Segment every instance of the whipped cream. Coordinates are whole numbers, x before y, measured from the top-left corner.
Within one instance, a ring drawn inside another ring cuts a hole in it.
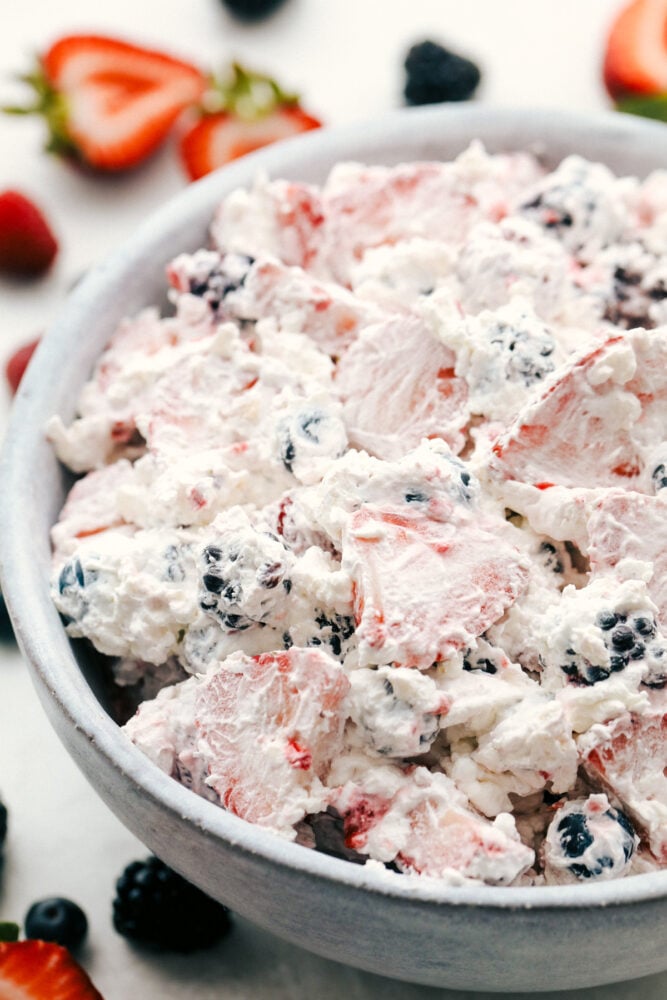
[[[451,884],[528,885],[621,877],[667,865],[667,325],[667,172],[639,181],[571,155],[550,173],[529,153],[490,155],[476,142],[453,163],[410,163],[392,167],[339,164],[321,187],[259,177],[251,189],[232,192],[214,214],[209,247],[175,257],[167,269],[173,313],[163,317],[153,307],[123,321],[100,357],[69,426],[54,417],[47,430],[60,459],[79,476],[53,529],[53,597],[71,636],[84,638],[109,658],[110,677],[139,707],[123,731],[162,770],[211,802],[286,839],[353,861]]]

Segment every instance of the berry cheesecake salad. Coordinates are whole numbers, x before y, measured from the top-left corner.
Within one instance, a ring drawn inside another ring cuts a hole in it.
[[[72,424],[53,418],[47,431],[62,462],[79,475],[53,530],[53,598],[71,636],[84,637],[106,656],[112,679],[142,703],[123,731],[159,768],[213,803],[298,844],[379,869],[455,884],[525,885],[603,881],[667,866],[667,171],[640,181],[571,155],[551,173],[527,152],[492,155],[475,143],[455,161],[411,163],[395,167],[338,164],[322,187],[265,178],[228,196],[212,219],[209,248],[178,256],[167,269],[173,315],[150,309],[120,324],[83,391]]]

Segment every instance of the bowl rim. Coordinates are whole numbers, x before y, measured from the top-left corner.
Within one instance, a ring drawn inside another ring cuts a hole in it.
[[[32,535],[30,462],[24,458],[45,445],[43,427],[47,416],[56,411],[57,369],[68,347],[74,346],[82,315],[91,314],[100,297],[168,233],[172,232],[193,213],[207,209],[210,216],[216,203],[233,188],[248,185],[259,170],[276,177],[295,172],[295,164],[315,150],[319,158],[341,159],[340,150],[367,146],[370,136],[403,127],[416,136],[420,129],[445,124],[468,129],[469,139],[491,128],[497,136],[532,123],[541,127],[547,147],[553,134],[579,136],[592,131],[620,143],[649,140],[667,153],[667,128],[662,124],[609,112],[577,113],[471,105],[397,110],[372,123],[361,122],[319,130],[255,152],[190,185],[150,215],[121,247],[92,269],[75,289],[40,344],[14,402],[0,462],[0,576],[5,597],[23,653],[58,712],[89,741],[116,771],[140,788],[143,795],[209,835],[277,865],[321,879],[363,889],[375,894],[430,904],[506,909],[577,908],[642,903],[667,896],[667,869],[594,884],[509,887],[443,884],[441,880],[389,872],[374,865],[357,865],[296,844],[237,817],[185,788],[163,772],[139,750],[108,716],[82,674],[54,606],[49,607],[35,599],[42,577],[36,561],[25,557]]]

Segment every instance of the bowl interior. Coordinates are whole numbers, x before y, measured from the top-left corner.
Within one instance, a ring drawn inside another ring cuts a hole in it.
[[[468,106],[461,108],[428,108],[397,113],[370,125],[321,131],[259,152],[193,185],[142,225],[132,240],[77,287],[37,351],[14,405],[1,465],[0,558],[3,588],[23,650],[34,669],[39,691],[64,741],[74,728],[112,766],[122,782],[135,784],[148,799],[214,837],[237,844],[276,863],[386,895],[499,907],[586,906],[659,897],[667,893],[667,871],[601,885],[520,889],[418,885],[409,879],[388,881],[380,874],[283,842],[200,799],[162,774],[119,734],[112,718],[127,713],[127,706],[118,706],[100,671],[99,658],[85,642],[70,643],[49,597],[50,529],[61,508],[71,477],[60,467],[43,433],[48,418],[57,413],[68,423],[75,411],[78,394],[96,359],[120,319],[164,298],[164,266],[176,253],[203,246],[214,206],[232,189],[250,183],[258,171],[310,182],[321,182],[334,162],[351,159],[386,164],[418,159],[449,159],[461,152],[472,139],[480,138],[491,152],[532,149],[551,167],[571,152],[605,163],[617,173],[643,176],[667,161],[667,127],[619,115],[580,116]],[[84,771],[83,751],[76,751]]]

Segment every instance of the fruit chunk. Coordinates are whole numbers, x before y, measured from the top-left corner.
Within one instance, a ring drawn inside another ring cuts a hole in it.
[[[446,520],[435,519],[424,513],[392,505],[363,504],[350,518],[343,539],[343,565],[353,578],[360,663],[364,665],[391,663],[424,669],[455,651],[466,647],[504,613],[526,584],[527,571],[516,548],[504,537],[504,522],[452,510]]]
[[[634,0],[622,9],[611,26],[605,50],[603,73],[605,85],[611,97],[615,99],[623,111],[625,98],[642,95],[656,100],[658,108],[661,95],[663,112],[656,117],[667,117],[667,22],[667,0]]]
[[[0,943],[0,997],[4,1000],[104,1000],[86,973],[73,959],[67,949],[50,942],[29,940],[11,943]]]
[[[48,270],[58,252],[58,244],[45,217],[35,204],[18,191],[6,190],[0,194],[0,271],[20,277],[36,277]]]
[[[407,75],[404,94],[407,103],[411,105],[421,105],[451,101],[463,101],[472,97],[481,79],[481,74],[477,65],[470,60],[462,57],[435,42],[427,40],[411,47],[405,61],[405,68]]]
[[[203,117],[183,136],[180,147],[181,157],[187,174],[191,180],[195,180],[233,160],[269,144],[320,127],[321,122],[301,108],[297,95],[287,93],[270,77],[249,71],[234,62],[229,82],[218,83],[214,94],[203,108]]]
[[[648,594],[658,607],[658,619],[663,632],[667,627],[667,497],[664,493],[651,496],[632,491],[611,490],[592,502],[587,524],[589,538],[588,549],[592,574],[604,576],[614,572],[622,559],[640,560],[652,565],[652,574],[647,583]]]
[[[288,833],[309,812],[318,812],[322,808],[319,779],[324,777],[334,756],[341,751],[345,711],[343,703],[350,684],[339,664],[319,649],[294,647],[284,652],[268,653],[251,658],[241,654],[232,654],[221,666],[204,677],[195,702],[196,727],[199,733],[199,750],[207,760],[209,772],[208,784],[216,791],[225,807],[244,819]]]
[[[342,357],[337,370],[336,384],[344,402],[344,415],[351,443],[382,459],[396,460],[409,449],[417,446],[424,437],[444,439],[457,454],[464,445],[464,430],[468,418],[466,382],[454,375],[455,357],[451,351],[440,343],[423,323],[415,317],[393,317],[366,328]]]
[[[36,91],[35,105],[25,108],[5,108],[11,113],[26,114],[37,113],[45,117],[49,130],[48,151],[77,158],[97,170],[116,172],[136,167],[161,145],[181,112],[201,98],[207,80],[198,68],[161,52],[140,47],[120,40],[98,35],[71,35],[59,39],[42,56],[38,70],[22,78]]]
[[[213,946],[231,930],[229,910],[183,878],[156,857],[152,856],[142,861],[134,861],[124,869],[116,884],[116,895],[113,902],[113,924],[117,932],[132,941],[158,949],[186,953]]]
[[[639,830],[645,834],[652,852],[661,864],[667,863],[667,705],[664,691],[652,693],[652,704],[641,714],[627,713],[605,726],[596,726],[578,740],[584,768],[591,780],[601,785],[618,799]]]
[[[555,485],[570,487],[612,487],[635,488],[643,470],[643,450],[661,440],[667,420],[667,334],[665,330],[644,331],[638,328],[621,338],[614,337],[592,351],[575,359],[538,399],[524,406],[511,426],[498,439],[493,447],[492,467],[506,478],[544,488]]]

